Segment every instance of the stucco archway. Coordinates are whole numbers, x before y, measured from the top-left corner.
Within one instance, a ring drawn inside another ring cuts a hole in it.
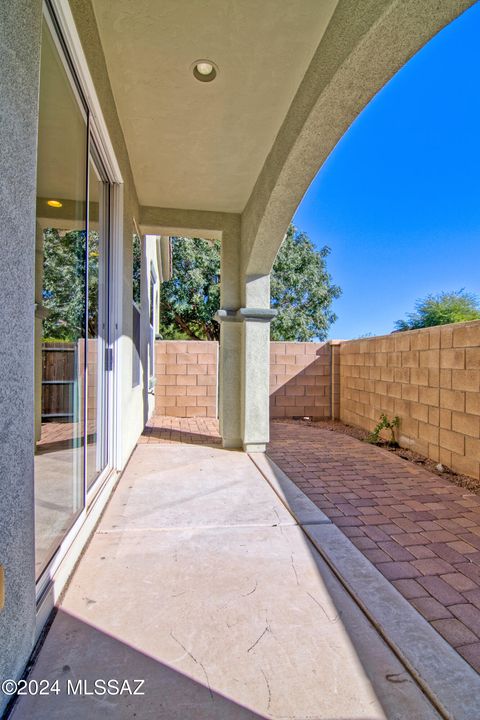
[[[371,99],[406,62],[435,35],[464,11],[474,4],[474,0],[377,0],[361,2],[357,0],[340,0],[326,32],[321,41],[292,103],[242,214],[242,266],[246,276],[269,274],[290,221],[306,190],[337,143]]]
[[[259,314],[270,306],[269,274],[292,217],[306,190],[339,140],[371,99],[405,63],[437,33],[473,4],[472,0],[364,0],[340,0],[292,102],[241,216],[241,302],[246,313],[251,307],[253,322],[244,322],[242,331],[241,420],[243,443],[246,449],[263,449],[268,441],[268,350],[269,328],[258,326]]]

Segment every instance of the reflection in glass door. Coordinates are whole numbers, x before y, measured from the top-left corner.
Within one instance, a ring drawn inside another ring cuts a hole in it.
[[[84,462],[84,386],[86,234],[86,162],[88,142],[87,113],[58,48],[48,21],[44,19],[42,33],[37,179],[37,214],[35,280],[35,504],[36,576],[40,576],[63,539],[85,506]]]
[[[91,488],[107,464],[108,390],[108,374],[110,364],[108,309],[109,225],[109,204],[110,186],[94,147],[92,143],[89,167],[88,260],[87,369],[86,417],[87,421],[86,465],[87,490]]]
[[[42,34],[37,176],[37,214],[35,288],[35,515],[36,578],[46,577],[46,571],[68,533],[86,512],[88,491],[108,468],[108,377],[111,366],[109,343],[109,250],[110,184],[89,133],[89,113],[87,104],[64,56],[46,6]]]

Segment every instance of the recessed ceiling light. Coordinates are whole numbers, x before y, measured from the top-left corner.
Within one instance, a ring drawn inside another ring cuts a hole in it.
[[[47,200],[47,205],[54,208],[58,208],[62,207],[62,203],[60,201],[51,199],[53,200]]]
[[[216,78],[218,71],[218,66],[210,60],[202,59],[195,62],[192,67],[193,74],[196,79],[202,82],[210,82]]]

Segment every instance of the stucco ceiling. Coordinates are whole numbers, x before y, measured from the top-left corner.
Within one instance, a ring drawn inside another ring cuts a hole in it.
[[[93,0],[103,48],[141,204],[177,208],[238,212],[242,211],[297,89],[335,8],[336,0],[114,0]],[[191,67],[194,60],[209,58],[219,66],[219,74],[213,82],[204,84],[193,77]]]

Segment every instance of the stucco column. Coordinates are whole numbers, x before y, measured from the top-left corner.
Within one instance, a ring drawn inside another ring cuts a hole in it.
[[[235,236],[224,236],[222,243],[221,272],[221,308],[216,317],[220,324],[219,393],[220,432],[224,448],[241,448],[249,452],[264,452],[269,438],[269,357],[270,323],[276,312],[270,309],[270,275],[260,275],[242,276],[239,266],[239,244]]]
[[[237,316],[242,328],[242,384],[242,445],[246,452],[264,452],[269,439],[269,382],[270,322],[277,312],[270,309],[270,275],[251,275],[246,277],[243,286],[244,306],[238,310]]]
[[[236,314],[241,302],[239,266],[240,238],[239,228],[223,232],[221,247],[221,308],[216,317],[220,324],[219,371],[219,410],[220,432],[224,448],[242,448],[241,411],[241,347],[242,341],[241,326],[237,319]]]

